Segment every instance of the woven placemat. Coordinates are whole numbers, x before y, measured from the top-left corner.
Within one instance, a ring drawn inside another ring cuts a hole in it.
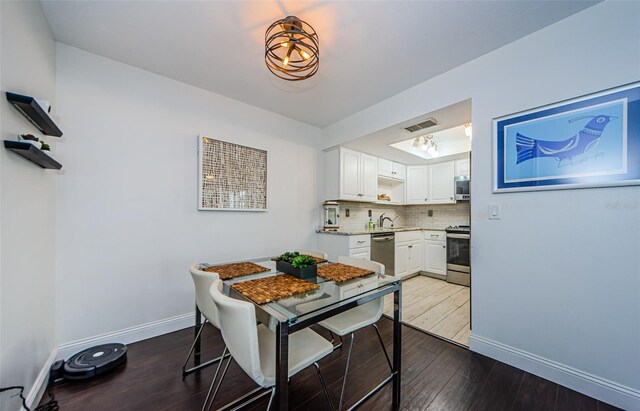
[[[289,297],[298,294],[306,292],[319,288],[318,284],[305,281],[292,276],[284,274],[237,283],[230,286],[257,304],[263,304]]]
[[[367,275],[374,274],[374,271],[339,263],[322,266],[317,267],[317,275],[327,280],[339,283],[358,278],[363,277]]]
[[[215,272],[219,274],[220,279],[227,280],[239,277],[270,271],[270,269],[251,262],[240,262],[242,263],[237,263],[214,266],[203,268],[203,271],[210,272]]]

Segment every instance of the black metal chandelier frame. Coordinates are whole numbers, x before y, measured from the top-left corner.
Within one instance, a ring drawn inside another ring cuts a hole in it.
[[[265,34],[265,62],[268,69],[276,76],[287,81],[298,81],[310,78],[317,73],[319,66],[319,38],[312,26],[295,16],[288,16],[270,25]]]

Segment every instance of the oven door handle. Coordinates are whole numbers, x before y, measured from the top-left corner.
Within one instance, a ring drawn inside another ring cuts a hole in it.
[[[447,234],[447,238],[464,239],[470,239],[470,235],[468,234]]]

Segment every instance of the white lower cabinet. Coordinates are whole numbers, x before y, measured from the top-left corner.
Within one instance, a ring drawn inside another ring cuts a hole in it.
[[[403,277],[409,274],[409,244],[395,244],[395,276]]]
[[[424,244],[423,242],[424,251],[423,253],[424,257],[422,263],[422,271],[432,274],[437,274],[437,277],[442,278],[446,277],[446,233],[443,231],[425,231],[423,231]]]
[[[422,265],[422,240],[420,231],[406,231],[404,232],[397,232],[395,235],[395,276],[402,277],[420,272]]]
[[[368,260],[370,259],[371,236],[369,234],[363,235],[344,235],[324,233],[318,233],[318,250],[328,253],[328,260],[336,262],[340,256],[346,256]]]
[[[362,247],[364,248],[359,248],[349,249],[349,257],[357,258],[359,259],[370,260],[370,247]]]
[[[409,270],[408,274],[411,274],[420,272],[422,267],[422,241],[416,241],[409,245]]]

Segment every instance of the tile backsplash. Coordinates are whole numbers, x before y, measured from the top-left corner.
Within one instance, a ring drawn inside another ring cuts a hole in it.
[[[372,221],[378,226],[379,217],[382,213],[394,220],[394,226],[406,226],[404,206],[397,206],[381,204],[366,203],[350,202],[340,201],[340,230],[346,231],[350,231],[366,229],[369,221],[368,210],[372,210]],[[385,227],[391,226],[389,222],[385,220]],[[350,217],[346,217],[346,210],[348,209]]]
[[[445,228],[450,225],[454,226],[459,225],[470,225],[470,202],[461,202],[454,204],[432,205],[415,205],[405,206],[405,221],[407,226],[413,226],[425,228],[436,228],[438,229]],[[429,216],[430,209],[432,212],[432,216]]]
[[[393,226],[412,226],[426,228],[442,229],[450,225],[469,225],[470,219],[470,202],[464,202],[442,205],[391,205],[340,201],[340,230],[347,231],[366,229],[369,219],[368,210],[372,211],[372,219],[377,226],[381,213],[395,220]],[[385,226],[389,227],[389,222],[385,221]],[[346,217],[347,208],[350,216]],[[428,216],[431,209],[433,216]]]

